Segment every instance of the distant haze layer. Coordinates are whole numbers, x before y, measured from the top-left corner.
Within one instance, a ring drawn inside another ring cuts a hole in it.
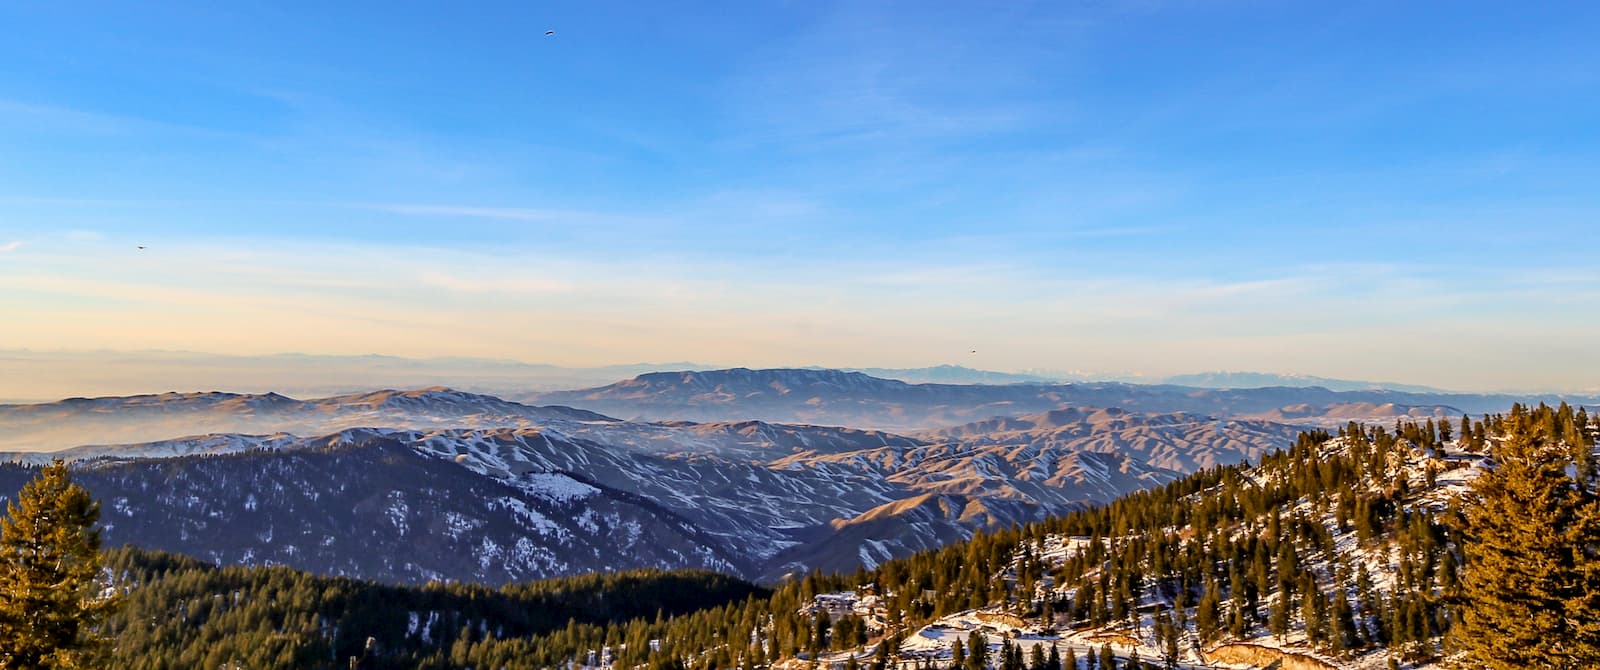
[[[716,369],[723,366],[692,362],[642,363],[579,367],[473,357],[417,358],[377,355],[320,355],[293,353],[257,356],[243,356],[181,351],[37,351],[0,349],[0,403],[34,403],[68,398],[171,392],[220,391],[238,393],[280,393],[296,397],[319,397],[383,389],[409,389],[438,386],[506,396],[601,386],[651,372]],[[1212,372],[1152,377],[1133,373],[1038,370],[1010,372],[977,369],[961,365],[944,364],[918,368],[856,367],[835,368],[911,383],[1000,384],[1076,381],[1114,381],[1145,384],[1161,383],[1205,388],[1320,387],[1335,391],[1383,389],[1421,393],[1444,392],[1442,388],[1401,382],[1339,379],[1308,375],[1249,372]],[[1528,392],[1581,392],[1585,389],[1523,389]]]

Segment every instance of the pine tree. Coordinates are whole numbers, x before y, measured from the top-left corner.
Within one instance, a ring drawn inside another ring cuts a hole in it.
[[[1164,663],[1164,667],[1171,670],[1177,667],[1178,662],[1180,655],[1180,633],[1176,627],[1169,627],[1164,641],[1164,645],[1162,653],[1162,659]]]
[[[988,642],[986,638],[981,632],[973,631],[969,636],[967,643],[967,653],[964,666],[969,670],[985,670],[988,664]]]
[[[1353,609],[1344,593],[1336,591],[1332,599],[1332,607],[1329,632],[1330,650],[1335,656],[1341,656],[1353,645],[1357,643],[1357,629]]]
[[[890,658],[889,641],[887,639],[880,641],[875,650],[872,665],[872,670],[885,670],[889,667]]]
[[[1572,537],[1573,530],[1593,527],[1581,522],[1579,492],[1565,472],[1571,461],[1570,451],[1555,448],[1514,408],[1508,437],[1495,449],[1495,466],[1474,480],[1476,503],[1466,507],[1463,526],[1465,567],[1461,584],[1464,603],[1460,625],[1452,629],[1452,640],[1476,666],[1496,670],[1533,667],[1556,669],[1596,667],[1600,662],[1600,648],[1574,637],[1587,627],[1573,626],[1573,621],[1593,620],[1599,612],[1567,610],[1581,599],[1582,552],[1574,547],[1594,547],[1594,538]]]
[[[814,653],[828,649],[830,631],[831,629],[831,620],[828,614],[824,613],[819,613],[815,618],[813,636],[811,642],[811,649]]]
[[[1580,409],[1575,416],[1570,413],[1570,408],[1563,404],[1562,408],[1567,414],[1564,430],[1569,445],[1572,450],[1576,473],[1580,487],[1586,491],[1592,492],[1600,476],[1600,464],[1594,456],[1595,441],[1589,430],[1590,419],[1585,411]]]
[[[1288,636],[1290,623],[1289,609],[1290,605],[1286,594],[1280,594],[1280,599],[1271,604],[1268,625],[1270,630],[1279,641],[1283,641]]]
[[[1566,599],[1567,620],[1572,627],[1571,635],[1572,653],[1582,658],[1600,659],[1600,493],[1590,489],[1576,511],[1574,523],[1569,526],[1565,535],[1569,549],[1572,553],[1577,582]]]
[[[1221,611],[1220,586],[1213,582],[1202,595],[1197,606],[1195,617],[1198,634],[1202,642],[1207,643],[1214,641],[1220,636],[1221,622]]]
[[[100,536],[94,527],[99,515],[99,503],[91,498],[88,491],[72,482],[65,464],[58,461],[46,467],[22,489],[16,501],[7,504],[7,516],[0,520],[0,668],[54,669],[79,668],[91,662],[105,646],[92,630],[109,610],[112,601],[100,596]]]
[[[1299,590],[1303,595],[1301,601],[1301,613],[1304,630],[1308,643],[1314,648],[1320,645],[1323,628],[1321,602],[1320,598],[1321,594],[1311,573],[1303,572],[1299,581]]]

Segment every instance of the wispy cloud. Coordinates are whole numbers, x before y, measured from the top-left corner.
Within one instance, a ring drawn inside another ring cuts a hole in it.
[[[893,287],[920,287],[947,288],[962,286],[992,285],[1016,277],[1017,267],[1007,264],[990,263],[986,264],[973,263],[969,264],[932,264],[924,266],[867,274],[857,280],[860,284]]]
[[[731,78],[724,92],[731,112],[743,128],[737,143],[838,147],[843,144],[895,145],[988,136],[1059,118],[1055,110],[1018,95],[1033,85],[1028,68],[1012,66],[1025,61],[1029,39],[1016,36],[1033,28],[1035,22],[1011,12],[992,12],[954,26],[935,17],[886,17],[878,10],[850,4],[822,16],[815,26],[776,43],[750,60]],[[973,33],[1007,37],[1011,40],[980,40],[992,46],[981,50],[959,47],[970,42],[962,36]],[[916,23],[913,30],[889,30],[884,27],[906,19]],[[950,81],[962,82],[963,95],[950,96]]]
[[[484,294],[497,293],[520,294],[552,294],[570,292],[574,287],[571,282],[552,278],[520,276],[473,277],[437,271],[427,271],[420,274],[418,279],[423,285],[463,293]]]
[[[533,222],[554,221],[570,217],[573,213],[555,210],[520,208],[449,205],[390,204],[368,205],[373,210],[405,215],[474,218]]]
[[[68,108],[6,99],[0,99],[0,118],[5,118],[13,122],[37,128],[49,128],[95,134],[110,134],[126,131],[136,124],[135,120],[123,117]]]
[[[0,118],[21,127],[67,133],[102,136],[144,134],[155,132],[208,138],[241,137],[237,134],[204,127],[122,114],[88,110],[51,104],[11,99],[0,99]]]
[[[380,203],[356,205],[363,209],[405,216],[478,220],[484,222],[534,223],[570,225],[581,225],[587,227],[622,227],[655,224],[671,221],[667,218],[636,215],[628,213],[592,210],[526,207],[507,207],[464,204],[435,204]]]
[[[25,245],[25,243],[21,241],[12,241],[4,243],[0,243],[0,253],[7,253],[15,251]]]

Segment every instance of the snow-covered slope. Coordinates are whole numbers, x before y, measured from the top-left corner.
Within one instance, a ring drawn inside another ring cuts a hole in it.
[[[1249,461],[1292,441],[1303,428],[1290,424],[1259,420],[1231,420],[1187,413],[1141,414],[1115,408],[1071,407],[1028,416],[997,418],[955,427],[910,433],[917,438],[932,442],[953,441],[971,445],[1024,445],[1132,455],[1154,466],[1182,472]]]
[[[310,443],[302,442],[279,449],[215,456],[103,462],[79,469],[73,477],[101,499],[103,540],[110,547],[128,543],[185,554],[220,564],[285,565],[321,573],[415,583],[433,580],[468,580],[494,584],[593,571],[654,567],[746,572],[748,567],[691,521],[655,502],[558,472],[531,472],[512,482],[484,476],[450,458],[377,432],[353,431]],[[16,491],[33,472],[14,465],[0,467],[0,491]]]
[[[869,431],[759,423],[713,424],[551,420],[537,427],[416,429],[352,428],[319,437],[211,435],[128,445],[81,447],[54,454],[11,454],[8,460],[35,463],[57,457],[80,460],[84,473],[119,473],[115,511],[142,510],[178,527],[217,524],[216,510],[227,505],[208,496],[267,499],[286,486],[316,496],[335,494],[319,476],[295,483],[248,474],[317,454],[392,444],[465,474],[451,494],[465,500],[481,487],[513,489],[530,498],[564,505],[567,518],[596,514],[628,515],[613,509],[591,510],[587,495],[550,495],[552,483],[575,482],[564,491],[601,490],[605,505],[628,504],[635,514],[666,514],[681,522],[701,553],[723,560],[731,570],[750,577],[770,577],[815,567],[844,568],[869,564],[970,536],[977,528],[1031,521],[1174,479],[1180,473],[1151,466],[1131,455],[1078,451],[1063,446],[929,444],[917,439]],[[173,537],[124,520],[108,530],[108,539],[229,560],[272,560],[311,569],[356,569],[331,554],[305,562],[277,553],[282,534]],[[170,480],[193,482],[218,456],[241,465],[230,489],[186,496],[169,496]],[[371,497],[442,494],[384,488],[400,484],[357,476],[336,484],[338,494]],[[594,566],[550,560],[516,574],[544,576],[584,571]],[[347,524],[364,528],[386,522],[379,509],[355,506]],[[377,576],[411,579],[432,578],[426,570],[385,565]],[[471,572],[444,575],[456,579],[497,579],[509,576]],[[961,513],[927,513],[932,500]],[[556,539],[536,535],[529,538],[538,547]],[[380,406],[395,399],[370,397],[367,404]],[[515,502],[506,507],[532,520]],[[504,538],[489,538],[495,546],[506,547]],[[616,551],[634,551],[624,542]]]
[[[43,465],[59,459],[70,462],[94,460],[101,461],[120,461],[231,454],[254,450],[274,450],[296,447],[303,441],[300,437],[287,433],[277,433],[269,435],[250,435],[225,433],[193,436],[142,444],[102,445],[88,445],[52,452],[22,452],[0,453],[0,461],[31,465]]]
[[[1208,642],[1199,638],[1195,594],[1184,596],[1185,616],[1173,619],[1175,573],[1143,567],[1150,582],[1137,592],[1125,619],[1095,626],[1070,610],[1097,597],[1093,585],[1117,578],[1107,558],[1128,547],[1154,540],[1175,543],[1170,554],[1184,553],[1183,541],[1208,542],[1193,526],[1143,527],[1124,537],[1094,537],[1053,534],[1027,540],[1008,568],[992,578],[1010,594],[1023,587],[1022,572],[1039,575],[1034,591],[1012,601],[951,613],[913,631],[899,647],[900,658],[949,663],[954,643],[984,633],[993,644],[1008,639],[1028,650],[1034,646],[1074,651],[1079,658],[1108,649],[1119,659],[1141,658],[1158,662],[1169,652],[1178,668],[1299,668],[1309,670],[1375,670],[1394,667],[1417,670],[1453,667],[1450,648],[1441,646],[1436,629],[1419,640],[1400,640],[1392,622],[1372,608],[1401,607],[1396,601],[1420,597],[1439,603],[1449,567],[1424,568],[1452,549],[1441,545],[1419,545],[1417,538],[1431,535],[1421,513],[1438,514],[1463,501],[1472,483],[1490,464],[1488,456],[1459,442],[1444,442],[1434,448],[1422,448],[1400,441],[1399,448],[1378,456],[1387,477],[1356,481],[1347,494],[1363,501],[1389,501],[1391,520],[1366,534],[1334,511],[1343,504],[1291,498],[1243,524],[1227,524],[1218,536],[1243,547],[1283,522],[1285,544],[1301,546],[1292,570],[1315,576],[1317,588],[1352,604],[1356,640],[1332,650],[1320,628],[1321,641],[1310,640],[1300,602],[1293,604],[1282,633],[1268,632],[1264,611],[1282,606],[1283,593],[1261,594],[1262,622],[1244,626],[1242,636],[1224,631]],[[1282,487],[1292,470],[1287,460],[1244,470],[1242,480],[1259,491]],[[1335,438],[1315,446],[1310,463],[1323,463],[1351,456],[1356,443],[1346,438]],[[1183,588],[1230,590],[1226,560],[1200,583],[1189,583]],[[1055,576],[1066,565],[1088,566],[1082,580],[1058,581]],[[1215,488],[1185,496],[1184,502],[1202,508]],[[1219,609],[1225,616],[1230,606],[1225,598]],[[848,654],[836,653],[832,659],[842,663]],[[1280,555],[1272,570],[1285,569]],[[1364,461],[1366,454],[1341,463]],[[1359,447],[1371,454],[1369,442]]]

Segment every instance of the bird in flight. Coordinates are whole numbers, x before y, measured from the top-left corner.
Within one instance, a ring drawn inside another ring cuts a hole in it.
[[[140,245],[136,247],[140,250],[145,250],[146,248],[145,246],[141,245]]]
[[[548,30],[544,33],[548,38],[548,36],[552,36],[556,33],[552,30]]]

